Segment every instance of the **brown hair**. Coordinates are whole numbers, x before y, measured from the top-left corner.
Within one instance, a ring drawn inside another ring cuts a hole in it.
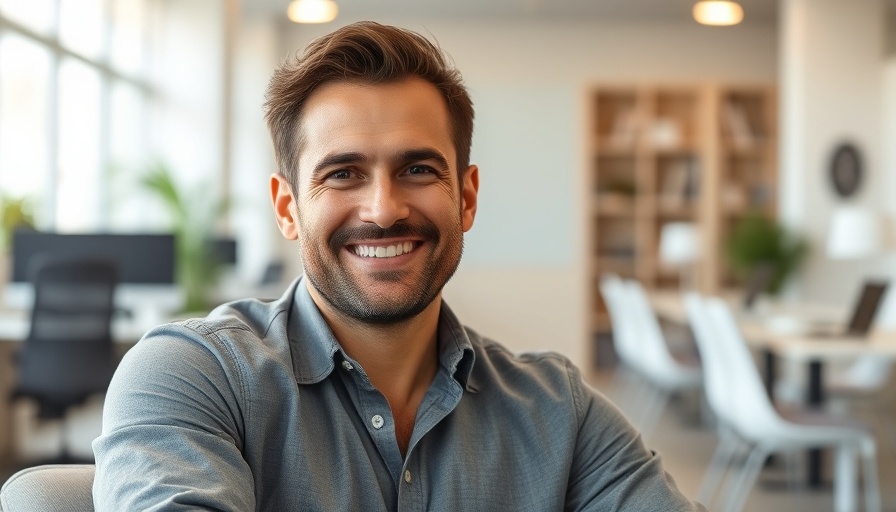
[[[458,172],[462,172],[468,167],[473,127],[473,106],[460,75],[437,46],[419,34],[408,30],[369,21],[363,21],[343,27],[310,43],[302,56],[286,62],[275,70],[267,88],[265,106],[267,124],[272,136],[277,164],[280,171],[294,188],[298,181],[298,158],[301,145],[300,121],[305,103],[316,88],[328,82],[341,81],[377,84],[393,82],[412,77],[417,77],[432,83],[439,91],[445,100],[449,115],[457,159]]]

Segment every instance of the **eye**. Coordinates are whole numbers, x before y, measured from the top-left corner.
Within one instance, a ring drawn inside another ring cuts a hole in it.
[[[410,175],[421,175],[434,174],[437,172],[431,166],[421,165],[417,165],[413,165],[408,168],[406,172]]]
[[[347,180],[353,178],[353,172],[347,169],[342,169],[329,173],[326,177],[326,179],[331,180]]]

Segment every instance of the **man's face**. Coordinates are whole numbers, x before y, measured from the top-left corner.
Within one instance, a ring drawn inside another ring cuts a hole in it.
[[[279,174],[272,178],[272,194],[281,229],[286,237],[299,239],[306,276],[320,296],[338,312],[365,323],[386,324],[400,322],[418,314],[434,301],[459,264],[463,242],[463,233],[473,227],[479,171],[473,165],[459,176],[447,109],[436,87],[422,80],[410,79],[401,82],[379,85],[339,83],[324,84],[309,97],[303,112],[303,142],[299,162],[298,183],[293,192]]]

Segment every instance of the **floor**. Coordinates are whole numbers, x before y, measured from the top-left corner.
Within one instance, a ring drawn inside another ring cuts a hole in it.
[[[701,419],[699,398],[694,396],[683,396],[678,398],[666,408],[654,433],[647,441],[649,446],[662,456],[666,469],[687,496],[695,497],[702,478],[716,445],[715,431],[711,424]],[[829,483],[820,490],[808,490],[798,483],[803,481],[804,459],[798,455],[793,465],[789,467],[784,459],[777,459],[763,470],[758,483],[751,492],[745,510],[754,511],[796,512],[801,511],[831,511],[833,507],[831,487]],[[896,448],[893,443],[882,439],[879,444],[878,461],[883,507],[883,511],[896,511]],[[612,370],[602,370],[593,375],[592,384],[612,399],[614,398],[611,386]],[[881,409],[873,405],[855,409],[855,415],[870,421]],[[825,453],[826,482],[830,482],[830,453]],[[795,474],[796,478],[788,478],[788,474]]]

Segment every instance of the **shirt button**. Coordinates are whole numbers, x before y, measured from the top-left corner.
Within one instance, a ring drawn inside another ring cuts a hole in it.
[[[348,361],[343,361],[342,363],[342,367],[347,371],[352,371],[354,368],[352,364]]]
[[[408,470],[406,470],[404,474],[404,479],[406,483],[410,484],[412,479],[412,476],[410,471]]]
[[[379,429],[383,426],[384,422],[383,416],[379,415],[374,415],[371,420],[372,425],[375,429]]]

